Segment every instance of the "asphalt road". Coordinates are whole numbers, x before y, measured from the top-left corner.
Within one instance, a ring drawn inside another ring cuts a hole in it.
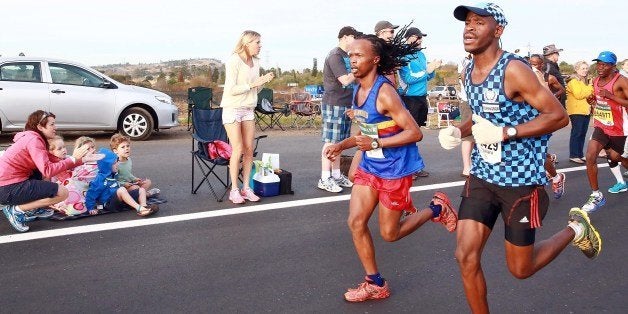
[[[392,296],[385,300],[351,304],[342,300],[342,292],[362,281],[364,274],[354,250],[346,223],[349,192],[331,194],[315,188],[319,172],[321,142],[317,132],[265,132],[270,136],[260,143],[260,152],[280,153],[282,168],[292,171],[295,194],[263,199],[260,203],[235,206],[228,202],[216,203],[205,186],[195,195],[190,194],[191,139],[184,129],[161,132],[150,141],[133,143],[134,174],[150,177],[168,201],[154,218],[141,218],[130,212],[111,214],[64,222],[40,221],[30,223],[31,232],[16,234],[3,217],[0,221],[0,313],[93,313],[130,312],[171,313],[176,312],[209,313],[264,312],[293,313],[389,313],[400,312],[423,313],[463,313],[468,311],[454,255],[455,235],[447,233],[440,225],[428,223],[411,235],[395,243],[386,243],[379,238],[376,217],[371,221],[380,269],[391,285]],[[594,312],[625,313],[628,309],[625,262],[628,258],[625,230],[628,214],[625,194],[613,195],[606,193],[608,204],[591,216],[604,240],[602,254],[595,260],[589,260],[577,249],[569,247],[552,263],[529,279],[519,281],[510,275],[505,264],[502,222],[498,222],[484,252],[483,263],[488,286],[490,307],[494,313],[590,313]],[[412,195],[416,205],[426,204],[436,188],[447,192],[456,206],[459,202],[461,160],[459,150],[445,151],[437,144],[437,130],[424,130],[426,136],[420,146],[431,177],[416,180]],[[556,133],[551,142],[551,150],[559,155],[558,168],[567,171],[567,193],[562,199],[553,201],[536,239],[545,239],[566,226],[568,208],[582,205],[590,192],[584,170],[568,162],[568,128]],[[606,189],[613,183],[608,169],[600,168],[600,184]],[[93,134],[101,146],[107,145],[108,133]],[[11,135],[0,135],[0,144],[10,143]],[[68,145],[77,136],[68,135]]]

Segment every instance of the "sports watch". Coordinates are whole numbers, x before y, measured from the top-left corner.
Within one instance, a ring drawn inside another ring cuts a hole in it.
[[[371,147],[372,149],[376,149],[379,148],[379,143],[377,139],[378,138],[373,138],[371,143]]]
[[[515,139],[517,135],[517,129],[514,127],[508,127],[506,130],[506,135],[507,135],[509,140]]]

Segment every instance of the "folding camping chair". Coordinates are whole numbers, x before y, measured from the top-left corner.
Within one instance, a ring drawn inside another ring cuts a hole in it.
[[[192,108],[195,107],[201,109],[211,109],[212,103],[213,93],[212,89],[207,87],[199,86],[188,88],[188,113],[187,126],[188,131],[192,130],[190,122],[191,120]]]
[[[450,126],[451,124],[450,114],[452,111],[451,106],[452,105],[446,102],[437,102],[437,106],[436,107],[437,111],[437,115],[438,127],[441,128],[442,124],[446,122],[446,126]]]
[[[280,123],[280,118],[283,116],[288,114],[289,112],[286,105],[283,109],[278,109],[274,107],[273,98],[273,90],[268,88],[263,88],[258,94],[258,101],[255,110],[255,117],[256,115],[255,124],[259,127],[261,131],[277,126],[282,130],[286,131]],[[268,117],[269,121],[266,121],[266,117]]]
[[[311,95],[306,92],[298,92],[296,93],[292,93],[289,105],[290,110],[295,117],[291,125],[292,128],[302,128],[308,126],[315,127],[314,123],[317,112],[314,108],[314,104],[311,100]]]
[[[218,202],[222,201],[230,186],[229,171],[229,160],[221,158],[212,159],[209,154],[207,144],[213,141],[220,140],[228,143],[227,133],[222,123],[222,108],[216,109],[200,109],[193,106],[192,111],[192,188],[191,193],[195,195],[201,185],[205,182]],[[263,135],[255,138],[254,143],[254,157],[256,156],[258,144],[260,139],[268,136]],[[202,178],[197,184],[195,180],[195,167],[199,168],[202,174]],[[219,195],[211,181],[215,184],[219,184],[225,190]],[[220,167],[225,167],[225,173],[222,177],[218,172]],[[240,156],[233,156],[230,158],[240,158]]]

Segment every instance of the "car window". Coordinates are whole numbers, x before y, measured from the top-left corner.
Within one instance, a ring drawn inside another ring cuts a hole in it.
[[[442,86],[438,86],[434,89],[437,91],[441,91],[444,90],[444,87]]]
[[[18,62],[16,63],[6,63],[0,66],[0,80],[5,81],[37,82],[41,82],[41,68],[39,62]]]
[[[54,63],[49,63],[49,65],[52,81],[53,83],[58,84],[76,85],[92,87],[98,87],[103,84],[103,80],[99,77],[92,73],[82,68],[75,66],[66,64]]]

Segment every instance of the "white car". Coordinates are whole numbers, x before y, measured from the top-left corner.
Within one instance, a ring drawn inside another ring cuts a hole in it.
[[[22,57],[7,58],[3,57],[0,61],[0,127],[2,132],[22,131],[29,114],[39,109],[55,113],[57,129],[78,131],[87,130],[118,131],[134,140],[146,140],[155,130],[172,128],[178,125],[178,109],[174,104],[171,97],[159,91],[120,83],[93,69],[75,62],[46,58]]]

